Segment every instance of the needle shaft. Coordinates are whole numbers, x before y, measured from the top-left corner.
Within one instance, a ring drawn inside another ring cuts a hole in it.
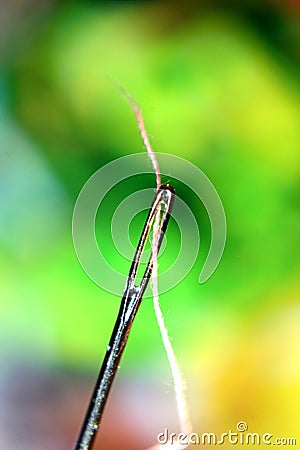
[[[132,263],[130,269],[116,322],[106,352],[99,374],[86,414],[76,445],[74,450],[88,450],[92,449],[111,387],[119,365],[128,337],[132,324],[142,300],[142,298],[150,278],[153,265],[153,252],[152,252],[143,277],[141,283],[137,286],[135,285],[138,268],[141,260],[142,254],[157,212],[160,208],[162,211],[159,226],[158,225],[159,236],[156,254],[158,253],[163,237],[167,227],[174,200],[174,189],[169,185],[162,185],[158,190],[154,199],[143,229]]]

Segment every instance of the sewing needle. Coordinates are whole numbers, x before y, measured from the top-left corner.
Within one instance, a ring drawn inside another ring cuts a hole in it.
[[[141,281],[139,285],[135,285],[138,270],[143,252],[156,215],[160,214],[157,231],[158,238],[157,243],[156,255],[158,254],[169,220],[174,201],[175,191],[173,187],[168,184],[166,185],[161,185],[157,191],[146,220],[128,275],[120,307],[116,321],[90,402],[87,411],[81,430],[79,437],[74,450],[90,450],[93,446],[113,380],[116,374],[128,337],[132,324],[142,300],[142,298],[147,286],[152,272],[153,262],[153,251],[151,254],[148,263]]]

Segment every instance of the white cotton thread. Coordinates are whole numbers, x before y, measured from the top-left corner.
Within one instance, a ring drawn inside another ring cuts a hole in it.
[[[175,394],[180,431],[188,436],[192,431],[192,427],[186,393],[186,385],[185,380],[181,371],[174,351],[168,333],[160,306],[158,290],[158,247],[160,212],[160,207],[156,215],[153,231],[152,248],[153,261],[152,276],[152,282],[153,302],[156,319],[159,327],[162,340],[166,353],[170,367],[174,385],[174,390]],[[132,96],[121,87],[121,90],[128,100],[135,114],[142,139],[153,166],[156,176],[157,189],[159,189],[161,182],[161,178],[159,166],[154,152],[149,141],[142,115],[141,110]],[[157,445],[150,448],[153,450],[172,448],[174,450],[187,448],[189,444],[182,444],[175,440],[173,444],[169,443],[163,446]]]
[[[192,426],[189,411],[186,393],[186,385],[185,380],[181,371],[173,348],[171,343],[160,306],[158,290],[158,243],[160,215],[160,208],[158,208],[153,229],[153,238],[151,243],[152,247],[153,264],[152,273],[152,282],[153,302],[156,319],[159,327],[162,340],[167,356],[170,367],[173,380],[180,431],[188,436],[192,431]],[[121,84],[115,82],[128,101],[135,115],[141,136],[143,142],[151,161],[156,177],[157,191],[161,185],[161,176],[158,162],[149,140],[144,123],[141,110],[131,94],[126,91]],[[166,450],[170,449],[175,450],[186,449],[190,444],[182,444],[174,439],[173,443],[170,442],[163,445],[157,444],[147,450]]]
[[[155,220],[152,244],[153,259],[152,278],[153,305],[163,344],[166,352],[172,375],[174,385],[174,389],[177,407],[177,411],[180,428],[180,432],[188,436],[192,433],[192,428],[186,394],[186,385],[185,380],[181,371],[173,348],[171,343],[160,306],[158,290],[158,262],[157,255],[159,233],[160,209],[158,209]],[[169,449],[178,450],[187,448],[189,444],[183,444],[175,440],[174,443],[169,443],[162,445],[157,445],[148,450]]]

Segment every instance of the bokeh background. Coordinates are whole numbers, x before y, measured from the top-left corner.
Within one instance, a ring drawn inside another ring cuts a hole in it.
[[[118,310],[120,298],[102,290],[87,277],[76,258],[71,235],[72,209],[82,186],[95,171],[113,159],[144,150],[132,111],[111,78],[125,86],[140,104],[154,149],[188,159],[204,171],[217,188],[226,212],[228,232],[225,254],[214,276],[201,286],[197,279],[209,247],[210,227],[204,207],[189,189],[174,181],[178,194],[193,209],[201,234],[200,254],[193,269],[180,284],[160,297],[171,339],[186,378],[191,414],[195,432],[226,432],[243,419],[251,431],[300,440],[299,427],[300,408],[299,199],[300,126],[299,77],[300,50],[299,5],[297,0],[278,1],[108,2],[7,1],[1,0],[0,13],[0,239],[1,295],[0,447],[7,450],[71,449],[74,444]],[[95,446],[96,450],[142,449],[155,443],[157,434],[165,429],[179,431],[171,377],[151,303],[148,298],[140,307]],[[110,240],[109,217],[122,198],[140,188],[156,186],[152,175],[132,179],[111,193],[97,226],[107,228],[106,256],[114,267],[125,272],[130,264],[119,256]],[[178,229],[170,223],[168,246],[170,264],[178,251]],[[136,243],[144,217],[141,212],[130,224],[130,238]]]

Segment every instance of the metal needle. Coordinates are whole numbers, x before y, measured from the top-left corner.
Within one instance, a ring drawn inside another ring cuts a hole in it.
[[[120,360],[125,347],[132,324],[140,304],[151,275],[153,264],[153,251],[151,254],[141,282],[138,286],[135,285],[138,269],[145,246],[155,218],[160,209],[161,213],[158,229],[158,245],[156,254],[158,254],[169,220],[174,201],[175,189],[169,185],[161,185],[156,194],[146,220],[135,254],[131,265],[117,318],[92,396],[87,411],[77,443],[74,450],[90,450],[92,448],[110,390],[113,381],[119,366]]]

